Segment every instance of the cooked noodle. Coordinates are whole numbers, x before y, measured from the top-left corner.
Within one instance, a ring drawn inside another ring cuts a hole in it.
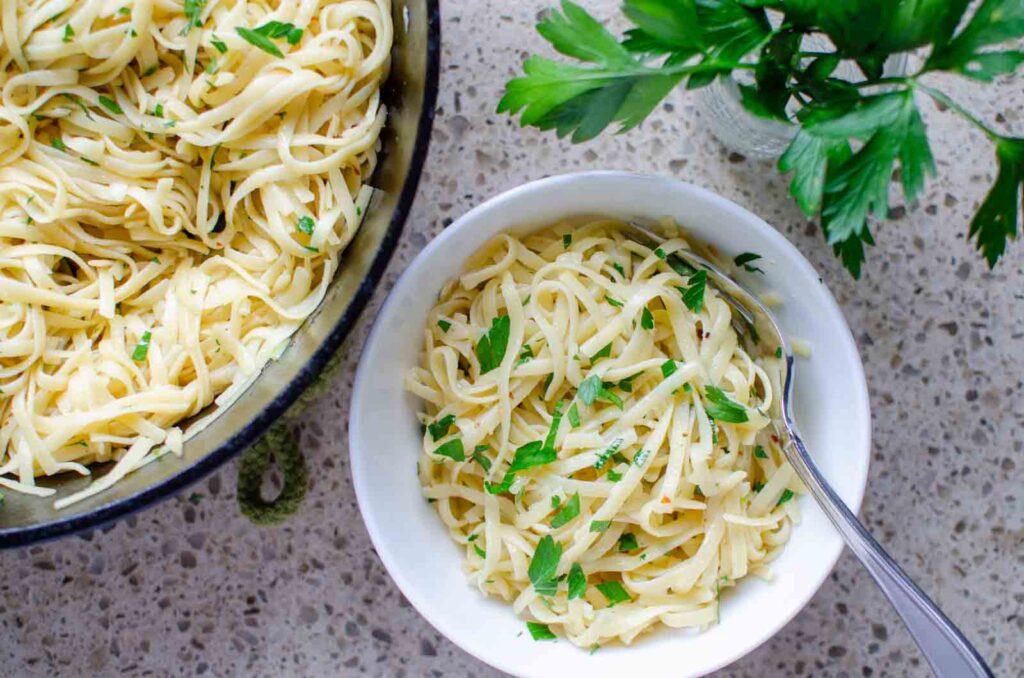
[[[392,41],[389,0],[313,0],[270,2],[235,0],[4,0],[0,17],[0,475],[0,485],[43,496],[53,491],[36,485],[34,477],[72,471],[87,475],[93,461],[120,460],[102,480],[56,504],[58,508],[98,491],[167,449],[180,454],[183,439],[238,396],[319,304],[365,209],[385,112],[379,99]],[[217,404],[183,432],[174,425]]]
[[[657,252],[633,241],[611,220],[561,225],[524,237],[499,236],[474,256],[460,278],[446,285],[428,319],[422,363],[407,375],[406,387],[428,404],[419,474],[424,491],[456,542],[464,547],[466,575],[483,593],[512,602],[515,611],[586,648],[616,640],[627,643],[656,626],[704,628],[718,621],[720,592],[748,575],[768,576],[767,564],[781,551],[799,514],[793,494],[801,487],[781,452],[769,414],[778,396],[781,361],[772,356],[752,357],[739,345],[728,305],[708,286],[699,305],[691,289],[698,281],[664,255],[689,246],[683,239],[670,240]],[[538,585],[533,563],[560,549],[556,569]],[[507,346],[498,366],[484,373],[502,339],[507,326]],[[508,474],[512,461],[529,458],[534,465]],[[586,591],[579,596],[580,574],[586,577]]]

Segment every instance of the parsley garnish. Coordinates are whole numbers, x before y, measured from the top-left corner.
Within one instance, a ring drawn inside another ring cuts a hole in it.
[[[485,374],[499,367],[504,358],[508,343],[510,327],[510,319],[508,315],[503,315],[493,319],[491,327],[480,339],[476,347],[476,355],[480,365],[480,375]]]
[[[795,495],[793,491],[787,488],[783,492],[780,498],[777,503],[777,506],[780,506],[791,500]]]
[[[562,546],[549,535],[545,535],[539,541],[528,568],[528,576],[538,594],[544,596],[553,596],[557,589],[558,582],[556,575],[562,552]]]
[[[757,445],[754,450],[754,457],[762,459],[768,459],[769,457],[761,445]]]
[[[225,54],[228,50],[226,43],[216,38],[212,38],[211,43],[216,50],[222,54]]]
[[[567,599],[572,600],[578,598],[584,598],[587,587],[587,579],[580,564],[576,561],[570,569],[568,577],[568,594]]]
[[[151,340],[151,332],[147,330],[141,335],[139,343],[135,347],[131,357],[133,361],[140,362],[146,360]]]
[[[572,242],[572,233],[567,233],[562,236],[563,248],[567,249],[571,246]]]
[[[603,347],[590,358],[591,363],[597,363],[600,359],[610,357],[612,349],[612,343],[609,343]]]
[[[607,474],[608,479],[613,482],[617,482],[622,479],[623,476],[624,475],[610,468]]]
[[[535,441],[519,447],[515,452],[514,458],[508,472],[511,473],[546,464],[553,462],[557,459],[557,455],[554,449],[550,447],[545,447],[541,441]]]
[[[531,636],[535,641],[552,640],[556,640],[557,636],[549,629],[548,625],[531,621],[527,621],[527,627]]]
[[[471,458],[484,469],[485,473],[490,471],[492,466],[491,460],[482,453],[491,448],[487,445],[477,445],[475,448]]]
[[[608,600],[610,607],[621,602],[628,602],[632,600],[631,598],[620,582],[616,581],[607,581],[596,584],[596,587]]]
[[[620,308],[624,306],[624,303],[614,298],[607,295],[605,295],[605,300],[614,307]]]
[[[743,423],[749,421],[746,408],[732,400],[722,391],[718,388],[713,386],[707,386],[704,393],[709,401],[705,408],[708,415],[714,419],[730,423]]]
[[[618,548],[619,552],[627,552],[638,549],[639,547],[638,541],[633,533],[628,532],[623,534],[619,537],[618,544]]]
[[[653,316],[649,309],[645,307],[642,312],[641,317],[641,327],[646,330],[654,330],[654,321]]]
[[[75,34],[74,30],[70,24],[66,24],[63,35],[63,43],[70,43]]]
[[[612,265],[613,269],[617,271],[621,276],[625,277],[625,272],[623,266],[617,262],[613,262]]]
[[[660,259],[665,260],[667,256],[665,252],[660,247],[656,249],[655,248],[654,254]]]
[[[757,493],[758,493],[764,488],[765,484],[762,482],[756,482],[752,485],[752,489]]]
[[[573,428],[579,427],[581,422],[577,404],[573,402],[570,407],[568,413],[568,417],[570,424]]]
[[[661,366],[661,371],[663,375],[666,379],[676,372],[678,368],[675,362],[671,359],[664,362]]]
[[[430,423],[427,427],[433,441],[436,442],[447,435],[456,418],[454,414],[449,414],[434,422]]]
[[[761,255],[751,252],[745,252],[734,257],[734,262],[737,267],[740,267],[749,272],[758,272],[764,274],[763,270],[755,266],[750,265],[751,262],[761,259]]]
[[[302,232],[308,235],[312,235],[315,228],[315,222],[309,215],[302,215],[297,222],[297,229]]]
[[[591,522],[589,529],[590,532],[597,533],[606,531],[611,526],[612,522],[611,520],[601,521],[595,520]]]
[[[465,454],[462,440],[459,437],[446,442],[434,450],[434,454],[451,458],[455,461],[460,462],[465,461]]]
[[[552,495],[550,500],[551,502],[552,509],[558,509],[561,504],[561,498],[557,495]]]
[[[580,512],[580,498],[578,493],[575,493],[566,503],[564,507],[559,512],[551,521],[551,528],[556,529],[566,524],[577,517]]]
[[[486,558],[486,551],[478,546],[478,545],[473,544],[473,548],[476,554],[481,558]]]
[[[688,281],[688,287],[684,288],[679,288],[685,306],[691,311],[695,313],[700,313],[703,307],[704,297],[706,286],[707,274],[706,270],[702,270],[693,274]]]
[[[603,467],[612,456],[617,453],[624,441],[622,438],[615,438],[607,449],[599,455],[597,460],[594,465],[594,468],[598,470],[602,469]]]
[[[245,27],[236,27],[236,32],[244,39],[251,44],[268,53],[279,58],[283,58],[283,54],[279,48],[267,36]]]
[[[51,146],[59,151],[66,152],[66,147],[61,138],[59,137],[54,137],[51,141]]]
[[[485,490],[490,494],[500,494],[508,491],[515,479],[515,473],[507,472],[501,483],[496,484],[485,480],[484,483]],[[489,459],[487,463],[491,463]]]
[[[443,331],[441,332],[447,332],[450,328],[452,324],[448,321],[443,319],[439,319],[437,322],[438,327]]]
[[[552,420],[548,434],[544,442],[544,447],[553,450],[556,440],[558,430],[561,422],[564,403],[564,400],[560,400],[556,403],[553,415]]]
[[[645,449],[641,449],[634,457],[632,464],[639,467],[643,465],[651,455],[651,450]]]
[[[597,400],[602,400],[610,403],[621,409],[624,407],[623,402],[619,397],[607,390],[599,376],[593,373],[581,382],[577,393],[579,398],[585,405],[590,406]]]
[[[783,350],[781,347],[777,347],[775,353],[775,357],[780,360],[783,356]]]
[[[255,32],[270,38],[278,39],[284,37],[290,45],[295,45],[300,41],[303,34],[303,30],[296,27],[290,23],[285,23],[277,21],[271,21],[256,28]]]
[[[526,344],[520,353],[517,361],[515,366],[519,366],[527,362],[534,357],[535,357],[533,352],[531,346]]]
[[[202,23],[200,16],[206,5],[207,0],[185,0],[184,5],[184,12],[186,16],[187,22],[181,35],[187,35],[192,27],[201,27]]]

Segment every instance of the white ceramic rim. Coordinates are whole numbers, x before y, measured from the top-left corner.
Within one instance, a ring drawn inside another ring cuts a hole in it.
[[[369,377],[370,351],[401,290],[416,278],[420,269],[430,266],[432,259],[484,215],[494,211],[507,210],[536,194],[564,188],[570,191],[572,185],[583,181],[652,182],[667,191],[687,194],[692,198],[731,212],[790,256],[790,261],[804,269],[803,274],[821,280],[815,269],[787,239],[766,222],[744,208],[708,190],[689,183],[669,178],[623,171],[598,170],[563,174],[529,182],[493,197],[466,213],[436,236],[413,260],[398,279],[378,313],[363,349],[354,379],[349,422],[349,453],[353,484],[361,514],[374,547],[390,576],[413,607],[436,629],[466,652],[492,667],[523,678],[543,675],[538,673],[524,674],[522,669],[488,653],[482,645],[462,636],[424,603],[415,586],[405,576],[398,560],[394,555],[374,513],[368,509],[369,488],[364,484],[366,479],[362,455],[356,453],[365,417],[358,416],[362,410],[360,395],[366,388]],[[867,482],[871,443],[869,395],[863,368],[854,339],[838,305],[827,286],[821,284],[825,302],[819,310],[829,315],[845,329],[843,350],[855,357],[855,379],[859,384],[857,397],[865,415],[861,432],[865,444],[853,460],[861,462],[861,477],[854,487],[847,489],[844,499],[853,513],[859,512]],[[844,547],[837,534],[836,539],[821,556],[824,566],[796,604],[766,625],[760,635],[737,644],[734,655],[701,667],[699,675],[725,667],[753,651],[772,637],[801,611],[819,589],[834,568]],[[626,651],[643,653],[642,641]],[[464,264],[461,260],[451,274],[455,276]],[[809,498],[804,505],[810,510],[815,510]],[[565,216],[579,212],[569,210]]]

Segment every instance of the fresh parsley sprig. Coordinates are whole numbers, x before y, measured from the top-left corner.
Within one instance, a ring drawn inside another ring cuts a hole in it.
[[[623,0],[623,12],[633,25],[620,40],[575,3],[565,0],[538,23],[537,30],[558,52],[579,61],[579,65],[532,55],[524,62],[524,75],[508,82],[497,111],[520,115],[522,124],[555,131],[577,143],[591,139],[616,122],[621,133],[638,125],[677,84],[692,90],[744,70],[752,77],[739,85],[743,105],[753,114],[800,125],[797,133],[777,164],[781,172],[791,174],[790,193],[807,217],[819,216],[827,242],[855,278],[860,276],[867,246],[875,244],[870,225],[889,216],[888,184],[898,167],[906,202],[912,202],[937,169],[917,100],[929,96],[980,129],[996,145],[997,180],[970,225],[967,233],[992,267],[1018,233],[1024,187],[1024,138],[1000,135],[923,79],[933,72],[951,72],[983,83],[1013,72],[1024,60],[1017,41],[1024,36],[1024,0],[982,0],[967,20],[968,0]],[[882,69],[889,55],[927,48],[922,68],[907,76],[886,76]],[[827,36],[835,49],[811,52],[804,40],[814,34]],[[835,76],[842,64],[854,65],[863,78],[854,83]]]

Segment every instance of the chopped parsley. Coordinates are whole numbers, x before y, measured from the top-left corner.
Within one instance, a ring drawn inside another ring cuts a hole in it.
[[[66,152],[66,147],[61,138],[59,137],[54,137],[51,141],[51,146],[59,151]]]
[[[537,593],[544,596],[553,596],[557,589],[558,582],[556,575],[563,548],[560,543],[555,542],[551,535],[546,535],[539,540],[528,569],[528,576]]]
[[[687,288],[679,288],[684,303],[689,310],[696,313],[700,313],[703,307],[707,278],[707,270],[701,270],[689,277]]]
[[[255,29],[255,32],[270,38],[278,39],[283,37],[291,45],[297,44],[301,39],[304,31],[290,23],[280,22],[275,20],[266,23]]]
[[[216,50],[222,54],[225,54],[228,50],[226,43],[216,38],[212,38],[211,43]]]
[[[787,488],[785,489],[777,503],[777,506],[780,506],[791,500],[796,495],[793,491]]]
[[[754,450],[754,457],[762,459],[768,459],[769,457],[761,445],[757,445]]]
[[[623,401],[616,395],[607,390],[599,375],[592,374],[582,381],[577,392],[579,398],[585,405],[590,406],[597,400],[602,400],[610,403],[623,410]]]
[[[245,40],[256,47],[270,54],[279,58],[283,58],[283,54],[279,48],[267,36],[245,27],[236,27],[236,32]]]
[[[761,255],[751,252],[745,252],[738,255],[734,258],[735,265],[749,272],[758,272],[764,274],[763,270],[755,266],[749,265],[754,261],[761,259]]]
[[[715,386],[707,386],[704,393],[709,401],[705,408],[708,416],[720,421],[732,423],[743,423],[749,421],[746,408],[730,399],[725,393]]]
[[[164,109],[162,103],[158,103],[154,108],[154,116],[163,118]]]
[[[783,350],[781,346],[776,348],[775,355],[776,359],[781,359],[783,356]]]
[[[599,455],[597,460],[594,465],[594,468],[598,470],[602,469],[607,462],[613,455],[617,453],[624,441],[624,438],[615,438],[607,449]]]
[[[478,546],[474,544],[473,546],[474,550],[479,557],[482,558],[486,558],[486,551]]]
[[[477,445],[475,448],[471,458],[483,468],[485,472],[489,472],[491,470],[492,464],[491,460],[482,453],[490,449],[489,445]]]
[[[559,400],[556,404],[554,410],[552,420],[548,434],[544,442],[544,448],[554,450],[557,434],[561,421],[564,404],[564,400]]]
[[[127,7],[128,6],[123,6],[117,10],[115,14],[119,16],[130,16],[131,12],[131,8]]]
[[[625,532],[619,537],[618,544],[618,551],[623,553],[638,549],[639,545],[635,535],[629,532]]]
[[[510,327],[510,319],[508,315],[503,315],[493,319],[491,327],[480,339],[476,347],[476,355],[480,365],[480,375],[485,374],[499,367],[503,360],[507,349]]]
[[[182,33],[183,35],[187,35],[190,30],[193,26],[198,27],[202,27],[202,23],[200,16],[206,4],[207,0],[185,0],[184,5],[184,12],[188,21]]]
[[[455,461],[461,462],[465,460],[465,454],[462,439],[456,438],[443,444],[434,450],[434,454],[451,458]]]
[[[654,252],[655,255],[660,259],[665,260],[667,255],[666,254],[659,246]]]
[[[752,485],[752,489],[757,493],[758,493],[764,488],[765,484],[762,482],[756,482]]]
[[[151,339],[151,332],[147,330],[141,335],[139,343],[136,346],[132,354],[132,360],[139,362],[146,360]]]
[[[624,303],[606,294],[605,296],[605,300],[614,307],[620,308],[624,306]]]
[[[562,236],[563,248],[567,249],[571,246],[572,242],[572,233],[567,233]]]
[[[552,495],[550,499],[552,509],[558,509],[561,504],[561,498],[557,495]]]
[[[443,331],[441,332],[447,332],[450,328],[452,324],[448,321],[443,319],[439,319],[437,322],[438,327]]]
[[[75,35],[75,33],[71,25],[67,24],[65,27],[63,35],[63,43],[70,43]]]
[[[610,357],[612,349],[612,343],[610,342],[602,348],[590,358],[591,363],[597,363],[600,359]]]
[[[526,363],[531,359],[535,357],[531,346],[526,344],[520,353],[517,361],[515,366],[519,366]]]
[[[610,520],[601,521],[595,520],[590,523],[589,531],[593,533],[598,533],[606,531],[611,525],[613,521]]]
[[[434,442],[436,442],[447,435],[456,418],[454,414],[449,414],[428,425],[429,432]]]
[[[572,600],[578,598],[584,598],[587,587],[587,580],[580,564],[576,561],[570,569],[568,577],[568,594],[567,599]]]
[[[156,73],[158,69],[158,64],[153,64],[144,71],[142,75],[144,77],[148,77]]]
[[[645,307],[642,312],[641,317],[641,327],[646,330],[654,330],[654,321],[653,316],[649,309]]]
[[[527,627],[531,636],[535,641],[556,640],[557,636],[549,629],[548,625],[531,621],[527,621]]]
[[[568,417],[570,424],[573,428],[579,427],[581,423],[577,404],[573,402],[570,407],[568,413]]]
[[[623,476],[624,475],[610,468],[607,474],[608,479],[613,482],[617,482],[622,479]]]
[[[609,606],[613,606],[621,602],[631,602],[631,598],[620,582],[616,581],[607,581],[596,584],[596,588],[609,600]]]
[[[612,266],[614,270],[615,270],[621,275],[625,278],[625,272],[623,266],[617,262],[612,262]]]
[[[516,477],[514,473],[507,472],[501,483],[492,483],[485,480],[484,483],[485,490],[490,494],[501,494],[509,490]]]
[[[563,508],[559,511],[551,521],[551,528],[556,529],[568,523],[577,517],[580,512],[580,498],[578,493],[575,493],[565,504]]]
[[[312,235],[315,228],[315,222],[309,215],[302,215],[297,222],[297,229],[302,232],[308,235]]]
[[[625,378],[619,381],[617,385],[619,389],[625,392],[632,392],[633,388],[632,382],[638,377],[642,375],[642,371],[635,374]]]
[[[687,382],[688,383],[684,383],[683,388],[684,392],[689,393],[693,392],[693,388],[691,384]]]
[[[646,449],[641,449],[634,457],[632,464],[638,467],[643,465],[651,455],[651,451]]]
[[[677,366],[673,360],[666,360],[661,366],[661,371],[664,378],[667,378],[677,371]]]
[[[557,459],[557,455],[554,449],[549,447],[545,447],[541,441],[534,441],[518,448],[515,452],[514,458],[508,472],[510,473],[550,463]]]

